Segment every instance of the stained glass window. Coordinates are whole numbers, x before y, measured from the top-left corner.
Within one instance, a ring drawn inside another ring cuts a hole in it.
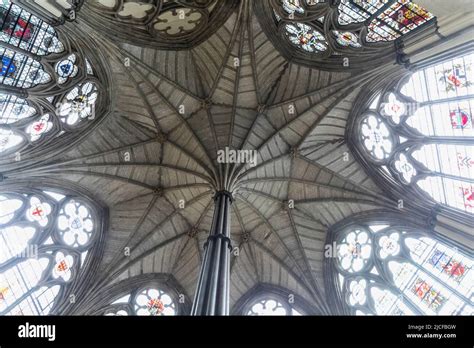
[[[58,111],[61,121],[69,125],[73,125],[82,119],[84,119],[94,115],[94,108],[98,94],[97,88],[95,84],[91,82],[87,82],[87,83],[79,85],[70,91],[63,100]]]
[[[175,301],[171,295],[158,287],[151,286],[143,288],[121,297],[113,302],[105,312],[104,314],[108,316],[126,316],[130,315],[149,316],[173,316],[177,314],[177,307]]]
[[[12,3],[8,0],[0,0],[0,23],[1,27],[0,36],[0,41],[4,42],[32,53],[36,55],[46,55],[50,53],[59,53],[65,50],[56,33],[52,27],[37,17],[32,15],[18,6]]]
[[[429,194],[435,201],[470,213],[474,213],[474,131],[472,123],[472,113],[474,109],[474,70],[474,54],[470,53],[417,71],[397,87],[388,91],[361,116],[358,136],[369,159],[373,162],[386,167],[388,171],[404,185]]]
[[[316,5],[320,4],[325,3],[325,0],[284,0],[280,2],[283,9],[289,16],[289,17],[293,16],[304,15],[307,11],[311,12],[313,8],[314,9]]]
[[[277,316],[282,315],[284,316],[289,314],[286,308],[279,301],[272,299],[265,299],[261,300],[254,304],[252,306],[246,315],[262,316],[260,315],[273,315]]]
[[[327,43],[325,38],[323,34],[316,29],[306,24],[302,23],[295,23],[293,24],[286,24],[286,34],[291,43],[297,47],[299,47],[308,52],[322,52],[327,50]]]
[[[367,35],[365,39],[367,42],[392,41],[416,28],[435,17],[433,15],[416,4],[407,0],[399,0],[395,1],[383,0],[371,0],[367,1],[355,0],[342,0],[338,7],[339,13],[338,21],[340,25],[352,25],[369,21],[367,29]]]
[[[80,197],[52,191],[32,190],[25,191],[0,191],[0,315],[45,315],[50,314],[57,296],[65,291],[69,284],[77,280],[77,275],[84,262],[88,251],[97,237],[92,208]]]
[[[51,81],[51,76],[45,72],[39,62],[25,55],[14,51],[10,49],[2,48],[0,42],[0,57],[1,61],[0,76],[0,84],[22,88],[28,88]]]
[[[59,76],[58,83],[61,84],[66,82],[68,78],[71,78],[76,76],[78,71],[78,69],[76,65],[75,64],[76,60],[76,56],[73,54],[61,61],[56,64],[56,72]]]
[[[359,48],[363,46],[359,43],[359,38],[357,34],[350,32],[342,32],[335,30],[337,31],[333,31],[334,34],[336,38],[336,42],[340,45],[346,47],[350,47]]]
[[[474,315],[472,303],[474,286],[471,271],[473,260],[464,253],[415,229],[395,227],[373,223],[350,226],[336,234],[337,255],[335,262],[339,274],[338,278],[342,291],[344,300],[354,315],[413,315],[417,314],[436,315]]]
[[[266,293],[262,293],[249,302],[245,307],[243,311],[244,315],[255,316],[283,316],[302,315],[301,312],[294,308],[294,298],[295,297],[291,296],[285,299],[284,297],[276,294]]]
[[[358,0],[354,1],[348,0],[342,0],[339,6],[339,15],[338,20],[340,24],[345,25],[353,23],[358,23],[363,22],[367,20],[386,4],[390,1],[386,0],[372,0],[364,1]]]
[[[391,42],[410,32],[433,19],[433,15],[413,2],[406,0],[341,0],[337,7],[331,7],[328,1],[288,0],[276,0],[272,3],[274,16],[278,32],[283,34],[293,47],[305,53],[317,54],[322,58],[335,57],[343,55],[347,57],[357,52],[357,59],[361,60],[361,55],[368,58],[377,56],[377,48],[382,53],[387,46],[379,47],[371,44],[382,42]],[[361,50],[364,46],[371,47],[368,51]]]
[[[407,0],[398,0],[375,18],[370,23],[368,27],[368,34],[366,38],[367,42],[392,41],[403,35],[408,33],[423,24],[432,19],[433,15],[419,6]]]
[[[11,155],[18,159],[15,153],[26,148],[39,145],[79,126],[94,118],[95,105],[98,97],[98,84],[91,65],[82,55],[74,51],[74,44],[67,51],[54,28],[8,0],[0,0],[0,83],[12,89],[12,95],[5,92],[0,94],[0,153],[3,157]],[[43,67],[43,56],[48,56],[48,60],[53,64],[53,69]],[[21,98],[22,89],[28,89],[35,88],[26,99]]]

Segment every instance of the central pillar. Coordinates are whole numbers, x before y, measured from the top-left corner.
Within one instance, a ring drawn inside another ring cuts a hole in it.
[[[230,209],[232,201],[232,196],[230,192],[226,191],[218,191],[214,197],[215,205],[213,220],[209,236],[204,246],[204,254],[191,313],[193,315],[229,315],[229,293],[230,271],[230,254],[232,250],[230,236]]]

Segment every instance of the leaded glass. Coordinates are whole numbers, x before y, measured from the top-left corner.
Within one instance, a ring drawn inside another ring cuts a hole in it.
[[[261,300],[254,304],[252,306],[246,315],[259,316],[266,316],[270,315],[275,316],[283,316],[288,315],[288,311],[279,301],[272,299],[265,299]]]
[[[0,23],[1,27],[0,36],[0,41],[10,44],[37,55],[45,55],[51,53],[59,53],[64,51],[64,47],[59,40],[55,31],[51,26],[45,23],[37,17],[30,14],[8,0],[0,0]]]
[[[432,19],[433,15],[416,4],[406,0],[399,0],[393,4],[369,24],[368,33],[366,40],[369,42],[386,41],[392,41],[403,35],[408,33],[414,29]]]
[[[97,87],[92,82],[88,82],[84,84],[77,86],[67,94],[62,103],[58,112],[61,120],[68,125],[73,125],[77,123],[82,119],[93,116],[95,103],[97,99],[98,95]]]
[[[324,36],[316,29],[308,25],[301,23],[296,23],[294,24],[286,24],[286,34],[291,43],[295,46],[305,51],[313,53],[316,52],[322,52],[327,50],[327,43]]]
[[[365,21],[385,4],[388,3],[388,0],[372,0],[364,1],[358,0],[354,1],[346,0],[342,0],[339,6],[339,23],[344,25],[352,23],[359,23]]]
[[[10,49],[2,48],[0,45],[0,84],[22,88],[27,88],[48,82],[51,80],[51,76],[43,70],[41,64],[30,57],[14,51]]]
[[[379,118],[373,115],[370,115],[362,121],[361,131],[363,143],[366,148],[374,158],[380,160],[388,158],[392,150],[392,142],[389,129],[385,123]]]
[[[137,315],[153,316],[166,315],[175,315],[176,311],[174,302],[170,296],[162,290],[154,288],[146,289],[140,292],[135,299],[134,304],[134,308]]]
[[[48,132],[52,129],[53,125],[53,123],[49,121],[51,117],[47,114],[41,117],[36,121],[32,122],[26,129],[26,133],[30,134],[30,139],[31,141],[35,141],[41,138],[42,135]]]
[[[93,75],[94,71],[90,63],[70,45],[67,52],[61,42],[55,29],[8,0],[0,0],[0,83],[14,90],[33,88],[40,97],[33,95],[23,98],[4,92],[0,94],[0,152],[3,156],[10,155],[18,160],[18,151],[29,147],[38,146],[70,130],[86,118],[93,119],[95,105],[98,95],[97,82],[94,77],[78,73],[84,68],[88,75]],[[44,68],[45,61],[52,64],[54,69]],[[94,79],[94,83],[87,80]]]
[[[50,195],[49,191],[33,190],[26,190],[22,192],[2,192],[0,196],[0,206],[2,210],[0,216],[0,315],[44,315],[49,314],[55,302],[56,297],[70,283],[75,281],[75,277],[82,264],[81,257],[90,247],[97,236],[97,231],[94,224],[90,207],[80,197],[66,196],[56,193]],[[90,231],[88,243],[67,243],[57,227],[60,220],[60,214],[71,204],[79,204],[81,210],[85,211],[90,219]]]
[[[59,76],[58,83],[61,84],[67,81],[68,78],[71,78],[76,76],[78,72],[78,68],[75,64],[76,60],[76,56],[73,54],[61,61],[56,64],[56,72]]]
[[[282,293],[272,289],[259,290],[256,294],[252,292],[250,299],[245,301],[246,304],[239,310],[242,315],[255,316],[299,316],[304,315],[304,311],[301,311],[301,304],[296,306],[295,302],[297,302],[294,295],[290,293],[286,290]]]
[[[1,129],[0,127],[0,153],[18,147],[20,144],[24,143],[24,138],[19,135],[13,131],[8,129]]]
[[[474,212],[474,197],[473,193],[474,179],[474,146],[472,141],[474,134],[472,123],[472,112],[474,104],[474,91],[471,86],[474,78],[471,72],[474,64],[474,54],[469,53],[423,69],[416,72],[383,95],[380,102],[374,103],[360,117],[360,136],[364,150],[373,162],[384,165],[387,171],[404,184],[428,193],[435,201],[470,213]],[[446,81],[458,81],[451,84]]]
[[[28,118],[34,115],[36,112],[35,108],[31,107],[26,100],[19,98],[15,96],[1,93],[0,96],[0,124],[7,124],[14,123],[25,118]]]
[[[359,39],[358,37],[355,33],[349,32],[345,32],[333,31],[336,36],[336,40],[341,46],[359,48],[363,46],[359,43]]]
[[[177,314],[178,309],[174,299],[169,293],[163,290],[158,286],[147,286],[147,287],[139,289],[116,300],[105,310],[104,315],[111,316],[126,316],[130,315],[147,316],[173,316]]]
[[[303,7],[301,6],[300,1],[301,0],[285,0],[282,2],[282,6],[285,11],[290,14],[296,13],[300,13],[301,14],[305,12]]]
[[[405,0],[343,0],[336,2],[337,7],[328,1],[282,0],[272,0],[270,12],[272,16],[276,31],[279,35],[268,33],[276,39],[283,36],[289,41],[289,47],[282,52],[291,59],[309,63],[307,54],[311,53],[315,55],[314,59],[324,67],[338,68],[342,65],[346,68],[365,68],[373,60],[382,59],[391,50],[395,55],[397,45],[393,42],[432,20],[434,16],[430,13],[411,1]],[[300,51],[292,52],[293,47],[297,47]],[[266,24],[262,23],[265,31]]]
[[[407,0],[390,1],[386,0],[382,1],[378,0],[363,1],[359,0],[342,0],[338,7],[339,13],[338,23],[342,25],[353,25],[359,23],[363,24],[368,21],[370,22],[367,27],[367,35],[365,39],[368,43],[384,41],[392,41],[403,35],[408,33],[423,24],[432,19],[433,15],[416,4]]]
[[[448,246],[442,242],[429,237],[425,234],[412,228],[391,227],[391,225],[380,225],[375,228],[370,225],[361,224],[356,226],[351,226],[339,232],[336,244],[350,240],[354,243],[349,254],[353,255],[353,250],[357,250],[355,235],[364,232],[364,244],[374,246],[374,253],[369,253],[362,266],[349,267],[358,256],[350,258],[350,262],[342,262],[344,256],[339,251],[335,264],[339,274],[338,281],[342,287],[345,301],[353,313],[359,315],[375,314],[380,315],[411,315],[415,314],[444,315],[455,315],[472,313],[473,280],[470,274],[473,262],[471,258],[457,249]]]

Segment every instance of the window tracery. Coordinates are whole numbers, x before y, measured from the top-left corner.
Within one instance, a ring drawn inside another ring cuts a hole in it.
[[[320,0],[271,0],[269,4],[261,3],[254,4],[258,10],[267,14],[261,19],[263,29],[267,31],[270,38],[276,41],[286,40],[288,44],[283,47],[280,42],[276,46],[281,48],[286,55],[296,58],[302,62],[316,61],[321,62],[321,67],[332,68],[347,68],[362,69],[364,65],[385,59],[390,55],[395,56],[396,52],[394,41],[422,26],[434,20],[434,16],[420,6],[409,0],[372,0],[368,1],[352,0],[341,0],[335,5],[332,1]]]
[[[286,306],[281,302],[277,299],[274,299],[270,297],[255,302],[250,308],[246,314],[250,316],[299,316],[303,315],[300,312],[293,308]]]
[[[107,316],[127,316],[131,315],[146,316],[173,316],[177,314],[178,308],[175,300],[171,294],[163,290],[158,286],[146,286],[123,296],[116,300],[106,309],[104,314]]]
[[[97,239],[98,232],[95,213],[89,203],[81,197],[62,192],[32,189],[5,191],[0,192],[0,315],[48,315],[57,301],[70,285],[78,280],[77,276],[84,264],[88,252]]]
[[[245,303],[241,309],[242,315],[255,316],[297,316],[304,315],[300,307],[295,304],[296,300],[294,295],[280,289],[272,289],[267,287],[266,289],[262,289],[256,293],[250,293],[245,300]]]
[[[114,29],[116,35],[126,40],[132,38],[136,42],[141,42],[147,45],[165,45],[173,43],[173,47],[188,46],[192,43],[197,43],[206,32],[217,29],[230,13],[229,9],[235,5],[235,1],[199,0],[178,0],[166,1],[156,0],[147,2],[143,1],[101,0],[95,0],[88,6],[99,19],[95,23],[102,26],[108,22],[108,32],[112,23],[120,22],[117,27],[116,23]]]
[[[338,281],[345,304],[349,307],[352,314],[363,315],[472,315],[473,283],[470,274],[473,261],[468,255],[430,236],[423,231],[398,224],[382,224],[378,222],[353,224],[336,233],[337,256],[334,261],[338,275]]]
[[[89,62],[72,44],[64,44],[66,38],[60,38],[57,31],[45,22],[8,0],[0,0],[0,155],[5,158],[21,151],[34,148],[53,140],[65,133],[84,125],[94,118],[94,110],[98,95],[99,83]]]
[[[358,136],[364,155],[371,162],[400,182],[405,187],[420,192],[420,197],[425,197],[425,192],[436,202],[470,213],[474,213],[474,131],[472,125],[472,113],[474,102],[473,76],[474,54],[470,53],[420,70],[383,93],[370,108],[361,113],[357,128]]]

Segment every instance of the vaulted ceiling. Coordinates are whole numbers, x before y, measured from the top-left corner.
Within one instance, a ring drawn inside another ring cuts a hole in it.
[[[103,35],[88,22],[86,8],[70,26],[90,37],[92,45],[107,58],[101,63],[110,73],[111,112],[83,139],[72,148],[22,173],[19,177],[53,177],[67,185],[79,185],[108,208],[110,221],[104,240],[104,250],[90,285],[91,292],[100,292],[103,287],[140,274],[163,273],[172,275],[191,299],[196,286],[204,243],[210,228],[213,212],[213,193],[224,188],[234,194],[231,217],[232,244],[239,247],[238,255],[232,254],[231,273],[231,305],[259,282],[278,285],[306,299],[321,313],[332,313],[326,304],[323,277],[324,244],[328,227],[354,213],[396,206],[393,199],[384,195],[354,159],[345,139],[346,124],[353,104],[364,85],[384,70],[395,69],[392,65],[380,66],[364,73],[338,72],[313,69],[285,60],[267,38],[249,1],[241,1],[225,23],[206,40],[190,50],[168,50],[139,46]],[[257,166],[217,163],[217,151],[226,147],[258,151]],[[126,247],[131,249],[130,257],[123,254]],[[295,208],[287,206],[291,199]]]

